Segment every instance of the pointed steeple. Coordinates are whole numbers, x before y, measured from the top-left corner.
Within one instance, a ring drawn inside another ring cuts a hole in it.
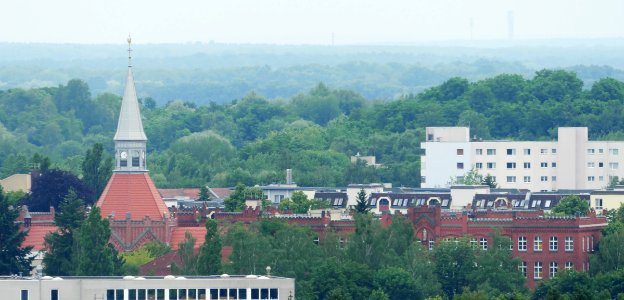
[[[115,155],[116,161],[116,165],[115,172],[147,172],[146,163],[146,148],[147,138],[144,132],[142,122],[139,103],[137,97],[133,78],[131,60],[131,40],[128,36],[128,60],[129,58],[127,79],[119,116],[117,131],[114,137],[116,153]]]
[[[140,109],[137,97],[133,78],[131,62],[131,40],[129,36],[128,41],[129,63],[125,89],[124,93],[119,117],[117,130],[114,139],[116,141],[122,140],[129,141],[127,140],[138,141],[146,141],[147,138],[144,132],[141,118]]]

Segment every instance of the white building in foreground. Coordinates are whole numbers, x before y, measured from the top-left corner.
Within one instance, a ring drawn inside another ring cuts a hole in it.
[[[250,276],[214,276],[192,277],[187,278],[170,276],[164,277],[136,277],[130,276],[122,277],[51,277],[39,279],[0,277],[0,294],[3,299],[28,300],[82,300],[86,299],[109,300],[172,300],[237,299],[258,300],[262,299],[279,300],[293,300],[295,294],[294,279],[289,278],[248,275]]]
[[[563,127],[558,129],[558,141],[520,141],[498,140],[489,141],[471,140],[468,127],[427,127],[425,141],[420,145],[424,152],[421,158],[422,187],[448,187],[452,181],[462,177],[473,167],[481,174],[494,176],[499,188],[508,188],[527,189],[531,191],[548,191],[566,189],[598,189],[606,187],[614,176],[624,179],[624,141],[589,141],[587,127]]]

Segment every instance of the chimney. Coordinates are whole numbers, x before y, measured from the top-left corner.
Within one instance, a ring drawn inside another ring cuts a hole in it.
[[[290,185],[293,184],[292,175],[292,169],[286,169],[286,184]]]

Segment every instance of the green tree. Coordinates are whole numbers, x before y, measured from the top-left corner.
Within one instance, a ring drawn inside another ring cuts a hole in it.
[[[120,255],[124,261],[124,274],[133,275],[139,275],[139,268],[143,265],[154,260],[155,257],[151,255],[148,249],[142,247],[130,252],[125,252]]]
[[[482,185],[486,185],[490,187],[491,188],[496,188],[497,186],[497,184],[495,180],[494,181],[494,177],[489,174],[487,174],[483,179],[481,182]]]
[[[368,298],[368,300],[390,300],[390,299],[383,289],[375,289]]]
[[[195,248],[196,238],[194,238],[190,232],[186,231],[184,240],[179,243],[178,248],[178,255],[181,259],[181,263],[178,267],[174,262],[171,267],[173,273],[180,275],[197,275],[198,263],[198,258],[194,250]]]
[[[113,165],[113,161],[111,157],[103,157],[103,145],[99,143],[95,143],[92,149],[87,150],[82,166],[83,181],[90,189],[94,191],[96,199],[100,196],[104,189],[112,173]]]
[[[481,185],[484,179],[482,175],[478,173],[478,169],[472,168],[463,176],[463,179],[458,182],[459,184],[472,185]]]
[[[380,288],[388,295],[390,299],[422,299],[423,295],[417,289],[417,285],[415,280],[408,272],[401,268],[397,267],[387,267],[376,272],[374,280],[376,286]]]
[[[198,197],[198,201],[208,201],[210,200],[210,196],[208,190],[208,188],[204,185],[203,184],[200,188],[199,194]]]
[[[582,200],[579,196],[575,195],[567,195],[562,198],[557,205],[553,208],[552,212],[554,213],[566,215],[586,215],[590,209],[588,201]]]
[[[224,207],[226,211],[242,211],[245,207],[245,201],[248,199],[260,199],[263,197],[262,192],[263,191],[256,187],[249,188],[240,183],[236,185],[235,189],[224,201]]]
[[[360,190],[357,195],[357,201],[355,207],[355,212],[359,214],[364,214],[368,213],[371,209],[368,205],[367,196],[366,191],[365,193],[364,189],[360,189]]]
[[[475,251],[469,242],[468,237],[460,238],[457,242],[451,241],[442,241],[433,249],[433,256],[435,263],[435,271],[446,295],[450,298],[461,291],[470,284],[470,275],[475,269]]]
[[[102,219],[99,207],[93,206],[86,219],[76,231],[76,238],[74,242],[73,257],[73,261],[75,265],[75,275],[80,276],[109,276],[121,274],[123,264],[118,257],[118,253],[109,242],[111,232],[108,219]]]
[[[255,228],[245,229],[241,224],[237,224],[230,229],[226,237],[226,245],[232,246],[232,252],[230,256],[231,263],[229,267],[232,273],[241,274],[259,274],[264,273],[265,268],[271,264],[271,242],[269,238],[263,234],[259,234]]]
[[[624,243],[624,229],[609,233],[609,234],[601,239],[600,242],[598,251],[590,257],[590,270],[592,274],[604,273],[612,271],[624,270],[624,250],[622,246]]]
[[[25,275],[29,275],[31,268],[31,263],[34,258],[30,254],[32,247],[21,247],[28,232],[19,230],[19,225],[15,222],[19,214],[19,210],[9,206],[8,202],[1,187],[0,188],[0,274],[7,275],[17,274],[21,273]]]
[[[294,213],[300,214],[304,214],[307,213],[312,205],[312,201],[308,198],[306,194],[301,191],[294,191],[291,198],[294,206]]]
[[[171,252],[171,247],[168,245],[162,242],[158,241],[153,241],[145,244],[142,248],[144,248],[149,252],[152,257],[156,258],[164,255],[170,252]]]
[[[197,260],[197,273],[201,275],[210,275],[219,274],[221,269],[221,238],[220,238],[216,221],[212,219],[208,219],[205,225],[207,231],[205,236],[205,240],[201,247],[200,246],[199,256]]]
[[[51,233],[45,236],[45,244],[47,252],[43,259],[44,270],[46,274],[53,276],[67,276],[74,275],[76,266],[72,259],[75,239],[75,234],[85,220],[87,215],[85,210],[84,203],[73,190],[70,190],[60,205],[60,212],[55,214],[54,219],[55,225],[59,228],[57,232]]]

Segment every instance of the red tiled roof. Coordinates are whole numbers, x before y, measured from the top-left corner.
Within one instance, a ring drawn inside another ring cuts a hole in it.
[[[55,226],[33,226],[28,229],[27,234],[23,243],[22,242],[22,247],[33,246],[33,251],[41,250],[45,248],[44,242],[44,237],[49,233],[55,232],[58,228]]]
[[[115,212],[114,220],[125,220],[127,212],[131,213],[131,220],[142,220],[145,216],[149,216],[153,220],[158,220],[162,219],[167,208],[148,173],[114,173],[108,183],[105,189],[99,199],[97,205],[101,210],[102,217],[107,217]]]
[[[185,232],[190,232],[192,236],[196,239],[195,244],[195,248],[199,248],[203,244],[205,240],[206,228],[204,227],[175,227],[172,232],[171,239],[169,243],[173,250],[177,250],[180,243],[184,240],[185,236]]]
[[[172,251],[149,262],[139,267],[140,271],[139,270],[140,275],[147,276],[164,276],[172,274],[171,269],[171,265],[174,263],[179,266],[182,264],[181,259],[177,251]],[[227,262],[232,252],[232,247],[228,246],[223,246],[221,252],[222,262]],[[199,254],[199,250],[196,248],[194,252],[196,256]]]
[[[198,188],[182,188],[178,189],[157,189],[160,194],[162,198],[176,198],[180,197],[185,198],[196,199],[199,197],[199,193],[200,189]]]
[[[232,189],[228,188],[210,188],[210,190],[213,194],[219,198],[224,199],[228,197],[233,191]]]

